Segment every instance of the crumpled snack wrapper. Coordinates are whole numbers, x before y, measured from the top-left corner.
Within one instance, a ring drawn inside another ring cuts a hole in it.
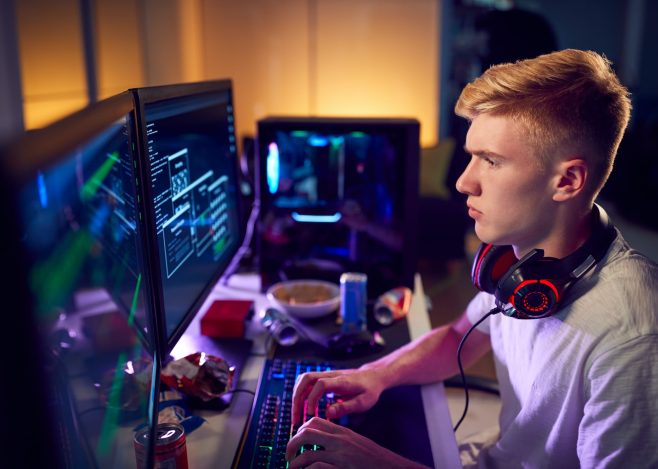
[[[127,360],[111,370],[106,371],[97,386],[101,402],[104,406],[120,411],[119,418],[122,421],[140,417],[143,411],[144,399],[148,395],[151,384],[152,362],[146,359]]]
[[[201,352],[198,352],[168,363],[161,373],[161,380],[171,388],[175,389],[188,396],[198,398],[205,402],[219,397],[231,388],[235,371],[235,367],[231,365],[224,359]]]

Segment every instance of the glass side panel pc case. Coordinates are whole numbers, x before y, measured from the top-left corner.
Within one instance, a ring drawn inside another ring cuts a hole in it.
[[[151,270],[157,279],[154,291],[162,337],[166,337],[163,354],[170,352],[215,283],[222,275],[239,248],[242,238],[239,205],[238,166],[231,81],[223,80],[196,83],[134,89],[140,132],[137,139],[143,159],[143,177],[146,203],[145,215],[150,247]]]
[[[271,117],[258,121],[258,187],[261,204],[258,231],[258,252],[263,289],[280,280],[299,278],[316,278],[338,282],[341,273],[347,271],[365,272],[368,276],[368,297],[372,298],[391,288],[402,285],[412,287],[416,263],[416,248],[419,152],[419,122],[413,119]]]

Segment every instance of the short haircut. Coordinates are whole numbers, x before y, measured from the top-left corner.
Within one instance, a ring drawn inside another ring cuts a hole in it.
[[[455,112],[469,121],[484,113],[514,118],[527,130],[530,143],[536,151],[540,166],[545,167],[556,155],[581,157],[588,163],[588,179],[585,191],[593,200],[604,185],[611,171],[617,151],[630,117],[631,104],[629,91],[621,83],[611,67],[611,61],[595,52],[568,49],[525,60],[492,66],[464,88],[455,106]]]

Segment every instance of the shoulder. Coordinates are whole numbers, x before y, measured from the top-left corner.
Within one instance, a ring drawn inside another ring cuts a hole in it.
[[[651,310],[655,313],[658,306],[658,264],[649,259],[641,253],[632,248],[619,233],[617,238],[611,247],[598,272],[598,282],[606,288],[599,288],[599,294],[609,297],[619,297],[633,305],[638,306],[642,305]]]
[[[578,282],[569,293],[570,299],[563,310],[559,315],[567,326],[583,331],[587,336],[596,340],[602,348],[600,351],[610,348],[642,336],[658,334],[658,265],[637,251],[631,248],[620,234],[600,264],[585,278]]]
[[[631,292],[641,291],[645,298],[657,298],[658,276],[658,265],[638,251],[631,247],[618,231],[618,235],[605,256],[592,272],[575,286],[576,296],[587,295],[592,291],[598,295],[611,296],[620,295],[631,301]]]

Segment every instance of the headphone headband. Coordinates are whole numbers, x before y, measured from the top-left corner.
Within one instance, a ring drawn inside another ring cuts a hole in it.
[[[595,203],[592,211],[593,217],[592,232],[590,236],[583,245],[571,254],[560,261],[561,265],[571,277],[576,279],[580,278],[596,264],[602,260],[610,246],[616,237],[617,233],[608,216],[604,209]]]

